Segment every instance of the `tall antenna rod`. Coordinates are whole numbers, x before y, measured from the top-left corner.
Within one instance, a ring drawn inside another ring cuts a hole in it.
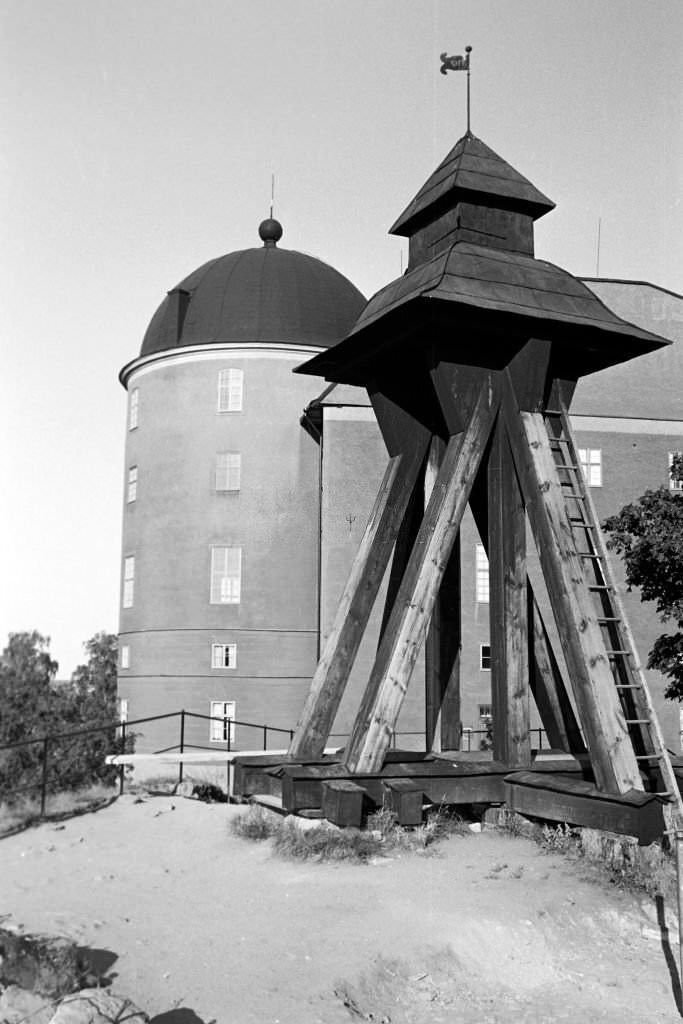
[[[600,253],[601,231],[601,218],[598,218],[597,244],[596,255],[596,277],[600,277]]]
[[[445,52],[440,55],[441,63],[440,72],[445,75],[450,70],[454,71],[463,70],[467,71],[467,136],[471,135],[470,126],[470,55],[473,47],[469,45],[465,47],[465,56],[460,55],[448,56]]]
[[[274,202],[275,188],[275,176],[274,171],[271,175],[271,195],[270,214],[270,218],[273,219]]]

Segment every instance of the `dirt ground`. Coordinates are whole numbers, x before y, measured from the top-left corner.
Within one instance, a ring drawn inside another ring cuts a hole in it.
[[[368,865],[291,863],[272,856],[268,844],[244,841],[230,834],[228,819],[243,809],[171,797],[147,797],[140,803],[131,794],[103,810],[55,825],[46,824],[0,841],[0,915],[31,930],[64,934],[98,951],[115,990],[130,997],[161,1024],[337,1024],[365,1021],[388,1024],[587,1022],[679,1022],[676,911],[583,877],[580,864],[543,850],[528,840],[493,831],[449,839],[431,857],[412,853]]]

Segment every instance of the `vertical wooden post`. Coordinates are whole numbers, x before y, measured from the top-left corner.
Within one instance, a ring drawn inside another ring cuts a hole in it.
[[[526,545],[526,516],[504,428],[500,420],[495,431],[488,462],[488,540],[490,584],[490,631],[492,688],[493,744],[494,758],[512,767],[525,767],[531,764],[527,611]]]
[[[488,380],[481,386],[465,434],[451,437],[398,595],[379,650],[347,748],[346,763],[355,772],[377,771],[381,766],[404,699],[410,677],[459,528],[469,495],[497,410],[497,396],[492,393]]]
[[[503,392],[503,405],[516,468],[519,475],[544,575],[556,618],[581,723],[588,747],[598,786],[605,792],[623,793],[632,788],[642,790],[643,785],[613,679],[607,654],[576,546],[543,417],[538,413],[520,411],[509,376]]]
[[[428,441],[426,437],[410,450],[392,457],[389,462],[338,608],[331,631],[326,642],[289,749],[289,757],[301,759],[315,759],[322,755],[340,703],[399,529],[419,476]]]
[[[528,588],[528,615],[531,653],[530,658],[531,663],[530,682],[533,695],[551,746],[574,755],[585,754],[586,750],[576,718],[536,600],[530,584]]]
[[[460,748],[461,734],[460,709],[461,590],[460,569],[460,539],[457,535],[434,606],[425,644],[425,733],[427,751],[455,750]],[[425,508],[428,503],[445,449],[445,444],[441,438],[435,435],[432,440],[425,476]]]

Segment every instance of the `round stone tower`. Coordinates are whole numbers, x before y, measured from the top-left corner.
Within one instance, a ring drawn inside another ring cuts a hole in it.
[[[119,697],[129,720],[181,710],[288,728],[293,725],[307,692],[318,655],[320,450],[299,423],[303,409],[326,385],[291,373],[293,367],[346,336],[366,302],[362,295],[343,275],[314,257],[278,247],[283,227],[271,218],[259,226],[262,246],[231,253],[206,263],[170,291],[151,320],[138,357],[123,368],[119,377],[129,396],[125,465],[120,635]],[[178,722],[137,726],[139,751],[174,745],[178,735]],[[184,742],[208,747],[228,740],[224,724],[189,718]],[[244,747],[262,744],[262,734],[240,727],[229,738]]]

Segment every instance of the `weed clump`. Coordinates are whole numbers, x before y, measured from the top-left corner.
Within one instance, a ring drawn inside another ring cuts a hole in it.
[[[273,814],[265,811],[263,807],[256,805],[251,805],[246,812],[240,814],[232,819],[230,824],[231,830],[238,837],[254,841],[261,841],[269,839],[276,833],[283,823]]]
[[[287,818],[282,821],[281,826],[273,837],[273,845],[276,852],[284,858],[295,860],[344,861],[355,863],[367,863],[373,856],[380,856],[385,852],[382,841],[369,832],[353,828],[337,829],[326,824],[322,824],[309,829],[302,829],[293,818]]]
[[[247,812],[231,820],[231,830],[236,836],[257,841],[272,840],[273,849],[279,855],[289,860],[344,861],[360,864],[367,863],[372,859],[402,852],[423,853],[439,841],[453,835],[469,834],[468,826],[457,814],[443,807],[429,813],[425,822],[414,828],[400,827],[395,814],[383,806],[368,816],[366,829],[339,828],[326,822],[304,828],[295,817],[279,818],[258,806],[252,806]]]

